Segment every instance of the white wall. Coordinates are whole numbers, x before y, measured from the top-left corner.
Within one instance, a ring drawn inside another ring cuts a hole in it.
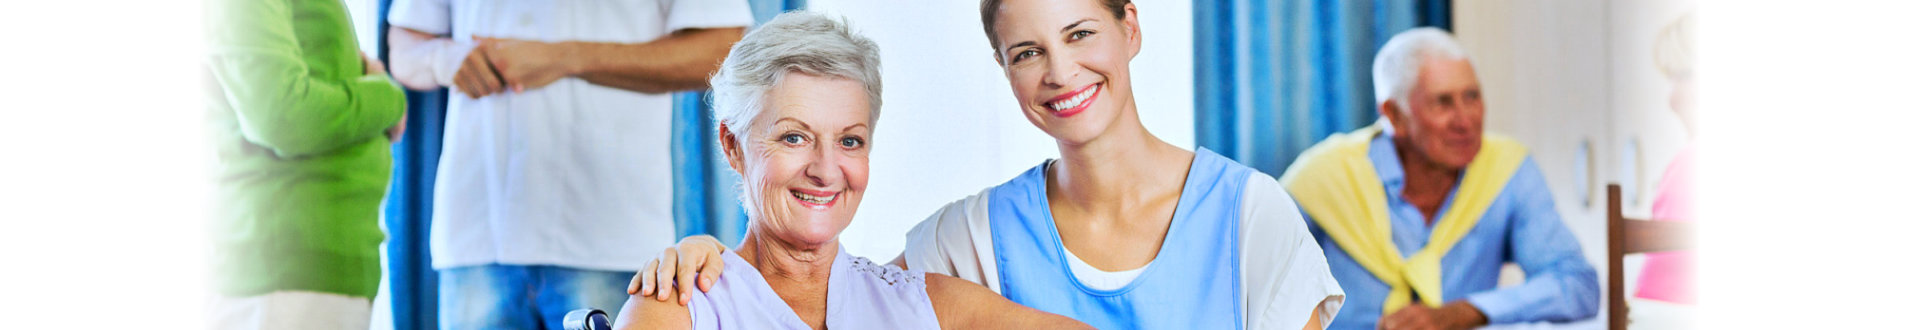
[[[876,41],[881,47],[884,89],[883,110],[874,139],[869,190],[852,225],[840,236],[849,253],[883,261],[890,260],[904,249],[906,231],[945,204],[996,185],[1058,153],[1053,140],[1026,121],[1015,105],[1007,79],[994,61],[980,22],[977,1],[809,0],[809,9],[845,16],[860,33]],[[1153,133],[1178,146],[1193,147],[1193,103],[1191,2],[1182,0],[1137,0],[1145,44],[1132,66],[1137,100],[1144,123]]]
[[[1563,219],[1580,242],[1587,258],[1598,266],[1605,266],[1604,183],[1613,165],[1606,150],[1613,150],[1611,139],[1609,53],[1606,5],[1602,0],[1579,1],[1455,1],[1454,31],[1472,58],[1482,84],[1486,105],[1486,125],[1489,132],[1509,135],[1526,144],[1545,175]],[[1590,154],[1581,155],[1581,144],[1590,144]]]
[[[1618,1],[1584,0],[1580,1],[1455,1],[1454,31],[1475,62],[1487,104],[1487,130],[1512,136],[1527,144],[1546,177],[1561,216],[1580,243],[1587,258],[1599,272],[1603,291],[1606,283],[1606,184],[1617,182],[1628,188],[1625,208],[1630,216],[1648,209],[1653,185],[1684,139],[1684,133],[1666,105],[1667,82],[1652,64],[1651,46],[1655,30],[1690,5],[1689,1],[1647,0]],[[1637,278],[1639,259],[1631,258],[1624,269],[1629,289]],[[1600,328],[1606,316],[1605,307],[1597,319],[1563,326],[1579,328]],[[1502,285],[1517,282],[1521,275],[1510,266]]]
[[[1625,201],[1624,209],[1628,215],[1646,216],[1650,211],[1655,189],[1668,164],[1677,156],[1690,137],[1668,103],[1672,83],[1660,72],[1653,59],[1654,44],[1660,29],[1694,8],[1693,1],[1657,0],[1616,0],[1607,2],[1610,16],[1611,61],[1613,130],[1615,143],[1626,144],[1630,141],[1639,146],[1637,150],[1615,149],[1618,154],[1634,153],[1633,169],[1621,169],[1615,179],[1621,182],[1630,182],[1634,191],[1626,193],[1630,198]]]
[[[1615,169],[1610,181],[1623,183],[1623,211],[1627,216],[1644,217],[1649,216],[1653,198],[1667,167],[1687,143],[1689,135],[1668,102],[1672,85],[1653,62],[1653,49],[1659,30],[1695,7],[1692,0],[1614,0],[1607,2],[1609,17],[1611,101],[1610,116]],[[1629,318],[1635,328],[1658,329],[1679,329],[1694,328],[1696,310],[1688,306],[1629,298]],[[1628,293],[1635,292],[1645,261],[1645,255],[1632,255],[1622,259],[1623,285]]]

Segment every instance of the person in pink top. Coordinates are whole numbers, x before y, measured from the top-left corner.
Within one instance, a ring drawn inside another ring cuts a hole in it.
[[[837,237],[852,221],[868,183],[868,154],[881,103],[878,49],[874,42],[850,31],[845,22],[806,12],[792,12],[780,15],[746,35],[730,52],[711,81],[719,144],[731,168],[742,175],[742,199],[751,226],[740,245],[722,254],[728,276],[701,285],[706,291],[689,290],[665,294],[690,299],[687,305],[632,295],[616,319],[616,329],[918,329],[957,328],[1031,329],[1089,328],[1071,319],[1018,305],[981,286],[957,278],[881,265],[845,253]]]
[[[1672,83],[1669,104],[1673,112],[1678,116],[1690,135],[1697,135],[1695,114],[1693,107],[1694,86],[1693,82],[1691,20],[1689,15],[1676,20],[1662,30],[1656,40],[1654,61]],[[1693,279],[1693,256],[1690,251],[1649,253],[1634,297],[1677,303],[1691,304],[1695,301]],[[1654,221],[1691,221],[1695,219],[1693,197],[1693,176],[1695,147],[1690,136],[1687,146],[1668,166],[1660,181],[1652,209],[1652,216]]]

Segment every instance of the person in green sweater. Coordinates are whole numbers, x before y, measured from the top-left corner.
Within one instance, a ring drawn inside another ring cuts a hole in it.
[[[216,329],[366,329],[380,278],[379,246],[385,237],[377,221],[391,166],[389,143],[398,140],[404,126],[406,102],[401,88],[390,79],[381,63],[359,52],[347,12],[340,0],[209,0],[206,6],[207,129],[216,154],[212,244],[216,295],[209,304],[211,320]]]

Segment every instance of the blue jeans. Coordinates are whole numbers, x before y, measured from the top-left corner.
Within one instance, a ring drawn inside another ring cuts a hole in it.
[[[533,266],[492,264],[439,270],[439,326],[444,329],[562,329],[562,318],[571,310],[583,308],[599,308],[615,316],[629,296],[624,290],[635,272],[602,271],[539,265]]]

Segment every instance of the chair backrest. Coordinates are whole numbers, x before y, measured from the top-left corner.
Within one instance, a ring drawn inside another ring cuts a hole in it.
[[[1607,187],[1608,201],[1607,235],[1608,239],[1608,328],[1616,330],[1625,330],[1627,325],[1627,309],[1624,282],[1623,260],[1626,255],[1692,249],[1693,228],[1690,223],[1678,221],[1654,221],[1624,217],[1620,185],[1611,183]]]

